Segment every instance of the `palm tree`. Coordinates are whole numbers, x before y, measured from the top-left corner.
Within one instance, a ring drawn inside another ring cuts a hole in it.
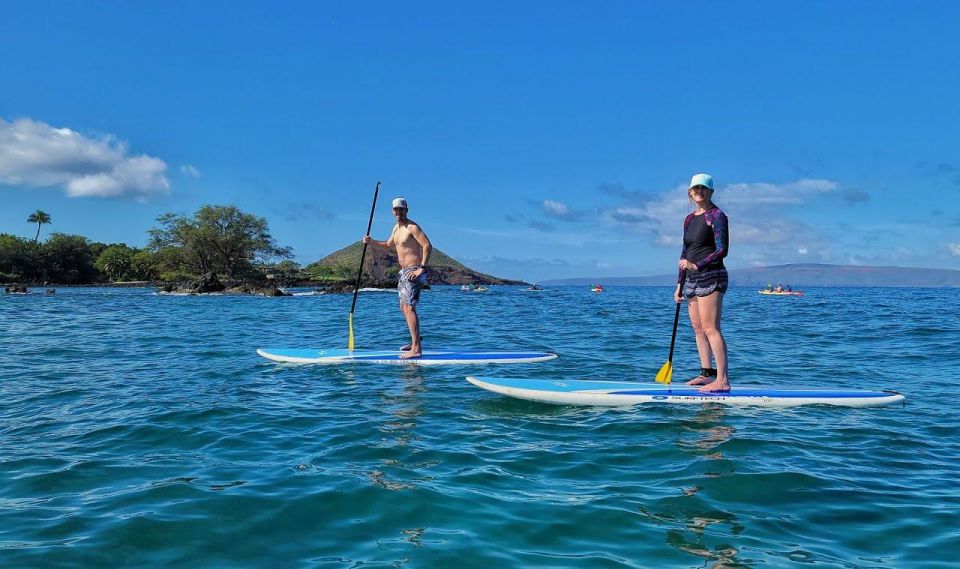
[[[41,228],[42,224],[48,224],[52,223],[50,215],[43,211],[39,209],[29,216],[27,220],[30,223],[37,223],[38,227],[37,232],[35,238],[35,242],[38,241]]]

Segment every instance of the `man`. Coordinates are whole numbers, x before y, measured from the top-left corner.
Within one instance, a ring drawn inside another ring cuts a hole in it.
[[[419,328],[419,320],[416,310],[422,288],[426,281],[427,264],[432,248],[430,241],[417,223],[407,217],[408,205],[404,198],[398,197],[392,201],[393,215],[397,221],[387,241],[376,241],[366,234],[362,241],[386,248],[396,247],[396,252],[401,269],[398,282],[399,304],[408,327],[411,339],[410,346],[401,349],[406,352],[400,356],[401,360],[422,357],[421,338]]]

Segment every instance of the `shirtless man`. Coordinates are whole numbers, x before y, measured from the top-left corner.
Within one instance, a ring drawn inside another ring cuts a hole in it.
[[[401,269],[398,282],[399,304],[408,327],[411,339],[409,347],[399,358],[406,359],[422,357],[421,337],[419,330],[419,320],[416,310],[422,288],[426,281],[427,264],[432,248],[430,241],[417,223],[407,217],[408,208],[407,201],[401,197],[393,199],[392,206],[393,214],[397,221],[388,240],[384,241],[375,241],[367,234],[362,241],[386,248],[395,247]]]

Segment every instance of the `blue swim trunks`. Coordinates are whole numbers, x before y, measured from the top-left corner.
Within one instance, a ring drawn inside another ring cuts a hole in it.
[[[422,272],[417,278],[411,279],[410,274],[420,268],[420,265],[413,265],[400,270],[398,284],[398,291],[400,302],[403,305],[416,306],[419,301],[421,291],[424,285],[427,281],[426,271]]]

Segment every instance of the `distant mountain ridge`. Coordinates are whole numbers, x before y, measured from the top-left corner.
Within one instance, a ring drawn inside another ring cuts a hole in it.
[[[764,287],[769,284],[789,284],[792,288],[841,286],[856,287],[960,287],[960,271],[948,269],[918,268],[886,266],[868,266],[812,264],[791,264],[730,270],[730,286],[749,286]],[[676,283],[677,273],[663,275],[640,277],[590,277],[546,280],[539,283],[545,285],[564,285],[585,286],[599,282],[605,285],[620,286],[668,286]]]
[[[438,284],[449,284],[453,285],[472,284],[497,285],[502,284],[527,284],[522,281],[509,280],[478,272],[462,264],[435,247],[430,254],[428,280],[431,285]],[[391,281],[396,282],[399,269],[398,259],[395,251],[371,245],[367,248],[363,269],[364,277],[371,281]],[[362,243],[357,242],[332,253],[310,265],[337,269],[355,277],[363,248]]]

